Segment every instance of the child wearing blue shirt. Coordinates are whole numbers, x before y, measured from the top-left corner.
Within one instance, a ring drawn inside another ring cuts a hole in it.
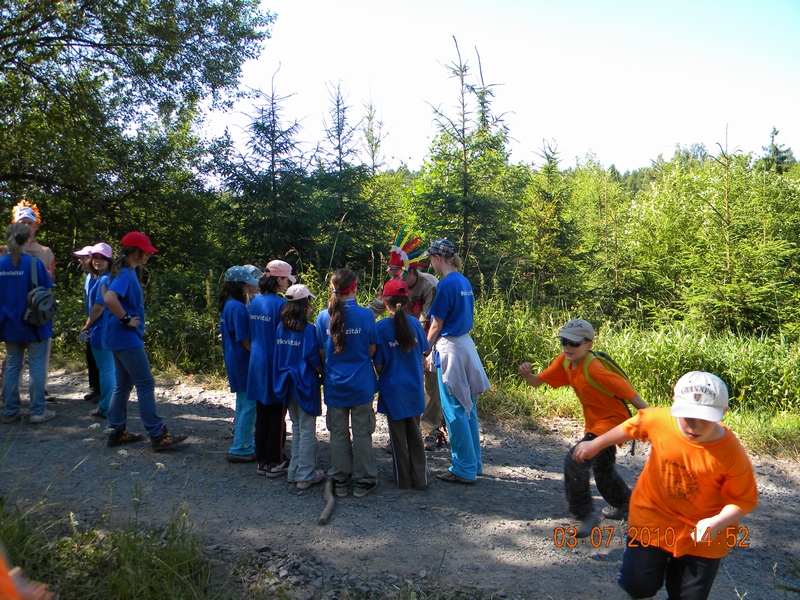
[[[375,416],[372,403],[377,390],[375,374],[371,360],[376,350],[377,338],[374,318],[370,310],[356,303],[357,275],[349,269],[338,269],[331,278],[332,293],[327,311],[321,312],[316,321],[317,337],[324,366],[324,398],[327,409],[327,426],[330,433],[332,464],[329,474],[335,481],[336,497],[346,497],[348,493],[347,481],[351,476],[355,485],[353,495],[358,498],[364,497],[377,487],[377,468],[372,449],[372,434],[375,428]],[[352,442],[350,435],[352,426]]]
[[[395,476],[399,489],[425,489],[427,485],[427,464],[424,444],[420,428],[421,414],[425,412],[425,398],[423,382],[423,352],[427,352],[430,347],[419,321],[406,315],[404,309],[409,301],[409,289],[406,283],[398,278],[385,283],[382,296],[386,308],[392,315],[376,324],[379,341],[374,359],[375,368],[378,373],[378,411],[387,415]]]
[[[226,271],[224,283],[219,292],[217,302],[221,314],[220,331],[222,339],[223,355],[231,392],[236,394],[233,444],[228,452],[227,458],[230,463],[254,462],[256,458],[253,442],[253,432],[256,419],[256,402],[247,398],[248,371],[250,362],[250,349],[249,316],[246,304],[246,288],[259,283],[246,268],[241,266],[234,266]]]
[[[324,473],[316,468],[317,439],[316,434],[316,419],[321,413],[321,403],[319,375],[322,371],[322,361],[317,343],[315,326],[307,321],[312,309],[311,300],[316,298],[305,285],[297,284],[288,288],[285,294],[286,300],[281,313],[281,321],[277,329],[274,369],[275,394],[283,400],[289,412],[292,423],[292,454],[287,475],[288,482],[296,482],[297,489],[304,490],[325,480]]]

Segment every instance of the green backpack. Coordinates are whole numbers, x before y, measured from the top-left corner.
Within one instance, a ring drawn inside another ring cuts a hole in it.
[[[583,362],[583,373],[586,380],[592,387],[609,396],[615,397],[614,393],[606,389],[590,376],[588,368],[589,364],[592,360],[598,360],[605,369],[621,377],[627,381],[630,381],[626,372],[616,362],[609,354],[601,351],[590,350],[586,358]],[[625,400],[620,398],[629,415],[632,416],[630,408]],[[566,372],[570,367],[570,361],[565,358],[563,365]],[[631,446],[630,454],[633,455],[635,451],[635,439]]]

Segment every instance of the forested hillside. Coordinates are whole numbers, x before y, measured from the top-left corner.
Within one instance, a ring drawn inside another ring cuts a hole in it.
[[[207,106],[222,106],[237,95],[242,62],[257,56],[268,42],[275,16],[260,10],[257,0],[191,0],[180,4],[89,0],[79,5],[49,0],[33,3],[14,0],[0,4],[0,208],[7,216],[22,197],[38,204],[43,220],[37,240],[53,248],[58,261],[57,284],[63,309],[57,325],[60,350],[74,349],[80,309],[79,274],[71,255],[74,248],[99,241],[114,243],[128,230],[143,230],[161,251],[147,271],[148,343],[156,363],[197,371],[220,370],[214,297],[223,272],[232,264],[262,264],[279,257],[291,262],[311,288],[322,293],[330,270],[346,265],[362,272],[362,288],[379,286],[393,233],[402,224],[425,240],[446,236],[456,243],[483,309],[481,348],[497,381],[511,374],[522,352],[545,357],[554,350],[545,343],[564,315],[580,315],[614,331],[684,332],[687,336],[759,340],[771,347],[792,348],[800,330],[799,302],[800,167],[775,130],[765,133],[765,147],[750,153],[727,147],[680,147],[635,171],[622,173],[589,154],[575,164],[564,163],[556,142],[529,142],[540,158],[534,163],[511,163],[508,145],[512,133],[492,102],[501,89],[485,83],[478,57],[466,59],[456,47],[441,76],[452,81],[452,98],[430,98],[436,130],[421,170],[387,169],[381,149],[384,127],[373,104],[349,99],[343,84],[330,84],[326,134],[313,152],[301,152],[302,127],[284,108],[286,94],[276,88],[253,92],[258,108],[242,140],[200,138],[196,133]],[[509,330],[513,315],[524,317],[518,329],[541,328],[527,348]],[[778,392],[796,409],[797,388],[777,383]],[[747,382],[733,382],[734,393],[752,389]]]

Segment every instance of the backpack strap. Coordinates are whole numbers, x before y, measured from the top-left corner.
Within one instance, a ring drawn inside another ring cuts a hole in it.
[[[37,264],[38,259],[34,256],[30,254],[31,262],[31,281],[34,288],[38,287],[38,283]]]
[[[591,376],[589,373],[589,363],[593,360],[597,358],[594,352],[590,351],[583,363],[583,370],[584,376],[587,382],[593,387],[603,393],[614,398],[615,394],[602,386],[595,380]]]

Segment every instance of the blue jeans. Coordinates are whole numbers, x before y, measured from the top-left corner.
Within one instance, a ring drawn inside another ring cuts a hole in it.
[[[113,352],[115,366],[116,384],[110,403],[108,413],[108,423],[114,434],[120,433],[125,428],[127,421],[127,404],[131,390],[135,385],[137,392],[140,418],[149,436],[152,437],[163,434],[163,419],[157,414],[154,394],[155,382],[144,346]]]
[[[98,411],[105,416],[107,416],[112,395],[116,385],[115,366],[113,352],[102,348],[91,346],[91,348],[98,374],[99,385],[97,389],[100,393],[98,405]]]
[[[255,453],[254,442],[254,427],[256,419],[256,401],[247,399],[246,391],[236,392],[235,426],[234,427],[234,440],[228,454],[239,456],[249,456]]]
[[[19,388],[19,382],[24,362],[25,351],[27,347],[30,379],[29,391],[30,395],[30,415],[39,415],[45,413],[45,397],[44,393],[46,374],[46,362],[49,344],[49,338],[38,342],[14,342],[6,341],[7,364],[3,379],[3,391],[5,402],[3,413],[4,417],[11,417],[17,414],[21,407]]]
[[[450,393],[450,388],[443,383],[441,367],[437,367],[437,375],[439,386],[442,410],[449,434],[450,439],[451,461],[450,471],[457,476],[474,481],[478,475],[482,473],[482,462],[478,419],[476,410],[477,398],[473,397],[473,406],[468,414],[457,398]]]

